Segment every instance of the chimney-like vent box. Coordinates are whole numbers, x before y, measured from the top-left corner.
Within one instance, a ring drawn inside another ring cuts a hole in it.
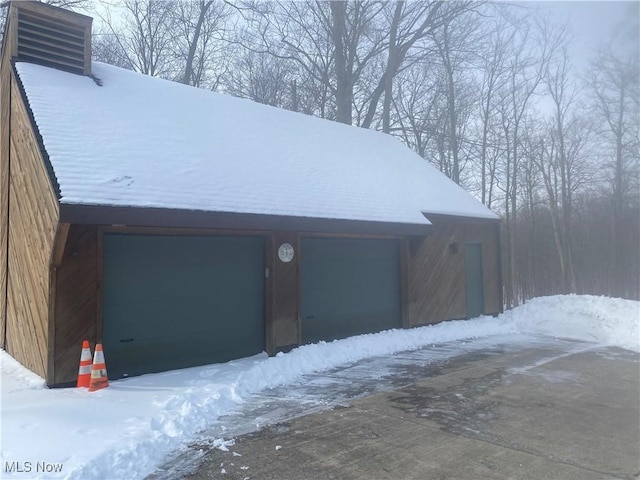
[[[60,22],[53,22],[43,17],[32,15],[24,11],[20,11],[18,17],[18,59],[46,65],[63,69],[80,74],[84,74],[85,62],[85,34],[84,29]]]
[[[83,75],[89,75],[91,67],[91,28],[92,18],[36,1],[13,1],[10,5],[8,27],[6,31],[4,48],[9,48],[10,56],[19,61],[31,62]]]

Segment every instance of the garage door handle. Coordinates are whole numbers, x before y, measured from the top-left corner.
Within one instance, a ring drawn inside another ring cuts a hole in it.
[[[129,338],[127,339],[120,339],[120,343],[129,343],[134,341],[134,339],[133,338]]]

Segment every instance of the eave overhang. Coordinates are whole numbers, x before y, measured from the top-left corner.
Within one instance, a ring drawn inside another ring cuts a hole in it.
[[[314,232],[381,235],[416,236],[424,236],[433,232],[433,226],[428,224],[415,224],[337,219],[239,213],[159,208],[72,204],[60,203],[60,222],[72,224],[114,225],[146,227],[179,228],[196,228],[242,230]]]

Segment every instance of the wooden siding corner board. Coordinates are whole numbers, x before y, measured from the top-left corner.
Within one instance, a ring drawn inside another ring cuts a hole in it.
[[[52,258],[50,262],[52,266],[57,267],[61,264],[68,235],[70,224],[66,223],[60,223],[57,228],[54,243],[54,247],[52,250]]]
[[[11,63],[3,61],[0,70],[0,348],[6,348],[6,325],[7,303],[7,280],[8,270],[9,210],[10,154],[11,79],[10,70],[6,67]],[[7,28],[5,28],[5,39],[7,34]],[[5,43],[2,48],[7,48]]]

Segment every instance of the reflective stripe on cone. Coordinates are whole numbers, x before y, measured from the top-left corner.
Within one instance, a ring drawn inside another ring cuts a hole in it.
[[[85,340],[82,345],[82,349],[79,368],[77,379],[77,387],[90,387],[91,372],[91,368],[92,362],[89,341]]]
[[[89,390],[91,392],[108,387],[108,380],[105,360],[102,345],[100,343],[96,345],[93,362],[91,370]]]

